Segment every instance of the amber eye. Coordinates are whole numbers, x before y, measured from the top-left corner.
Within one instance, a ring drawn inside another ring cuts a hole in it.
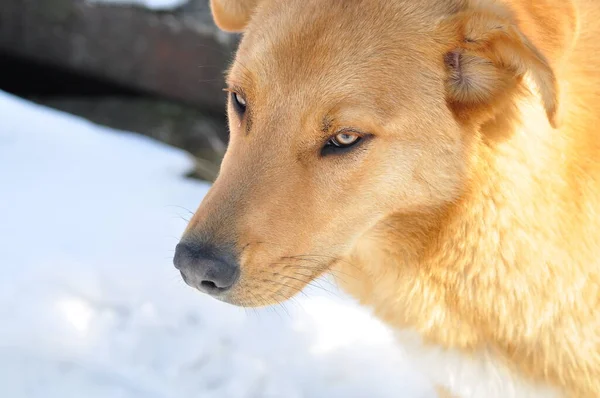
[[[321,156],[340,154],[350,151],[354,148],[366,138],[370,138],[370,134],[364,137],[360,134],[352,131],[345,131],[337,134],[329,138],[325,145],[321,150]]]
[[[238,113],[238,114],[242,115],[245,113],[246,109],[247,106],[246,101],[243,96],[238,93],[232,91],[231,95],[233,104],[235,109]]]
[[[361,140],[361,136],[355,133],[347,132],[343,132],[345,133],[340,133],[331,138],[328,142],[328,144],[332,145],[339,148],[344,148],[349,147],[355,144]]]

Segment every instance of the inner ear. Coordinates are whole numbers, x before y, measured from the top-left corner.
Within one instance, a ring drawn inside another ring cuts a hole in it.
[[[554,73],[547,60],[510,20],[493,14],[481,12],[464,12],[453,18],[453,23],[460,40],[457,46],[445,54],[444,62],[448,72],[447,87],[448,99],[459,117],[475,119],[493,115],[507,101],[513,100],[523,86],[523,78],[527,73],[531,77],[538,91],[549,121],[553,128],[557,126],[558,87]]]
[[[210,8],[216,25],[222,30],[228,32],[242,32],[248,23],[253,12],[260,0],[210,0]]]

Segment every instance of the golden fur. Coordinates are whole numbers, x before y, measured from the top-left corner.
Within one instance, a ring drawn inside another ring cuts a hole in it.
[[[600,71],[600,2],[593,0],[261,0],[211,0],[215,21],[223,30],[245,32],[227,79],[229,89],[246,99],[247,110],[241,115],[229,104],[231,140],[219,177],[186,229],[186,239],[198,237],[235,245],[240,255],[241,279],[224,300],[237,305],[256,306],[283,302],[324,272],[333,272],[341,286],[393,328],[416,330],[427,342],[469,353],[490,346],[513,370],[527,378],[555,386],[571,397],[600,397]],[[336,132],[349,130],[365,136],[364,143],[343,155],[319,156],[323,143]]]

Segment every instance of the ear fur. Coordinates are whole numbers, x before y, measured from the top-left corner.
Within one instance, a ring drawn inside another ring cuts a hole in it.
[[[448,99],[459,117],[470,118],[479,118],[497,108],[504,102],[511,99],[517,93],[524,76],[528,73],[536,85],[550,123],[555,129],[558,125],[557,115],[558,99],[558,87],[555,75],[546,58],[529,40],[508,17],[492,11],[464,11],[455,15],[450,22],[450,28],[458,33],[459,43],[445,55],[444,61],[449,73],[447,84]]]
[[[213,18],[217,26],[224,31],[229,32],[240,32],[244,30],[255,8],[261,0],[210,0],[210,5]]]

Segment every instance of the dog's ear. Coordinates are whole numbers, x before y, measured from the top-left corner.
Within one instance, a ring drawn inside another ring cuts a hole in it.
[[[550,123],[553,127],[557,128],[558,86],[554,72],[544,55],[538,50],[509,18],[494,12],[484,11],[463,11],[447,21],[453,34],[458,34],[458,43],[445,54],[444,61],[448,71],[447,90],[448,100],[459,118],[476,118],[497,109],[504,102],[512,99],[517,92],[525,75],[528,74],[536,85]]]
[[[214,21],[219,28],[227,32],[240,32],[244,30],[250,18],[253,11],[260,1],[261,0],[209,0]]]

